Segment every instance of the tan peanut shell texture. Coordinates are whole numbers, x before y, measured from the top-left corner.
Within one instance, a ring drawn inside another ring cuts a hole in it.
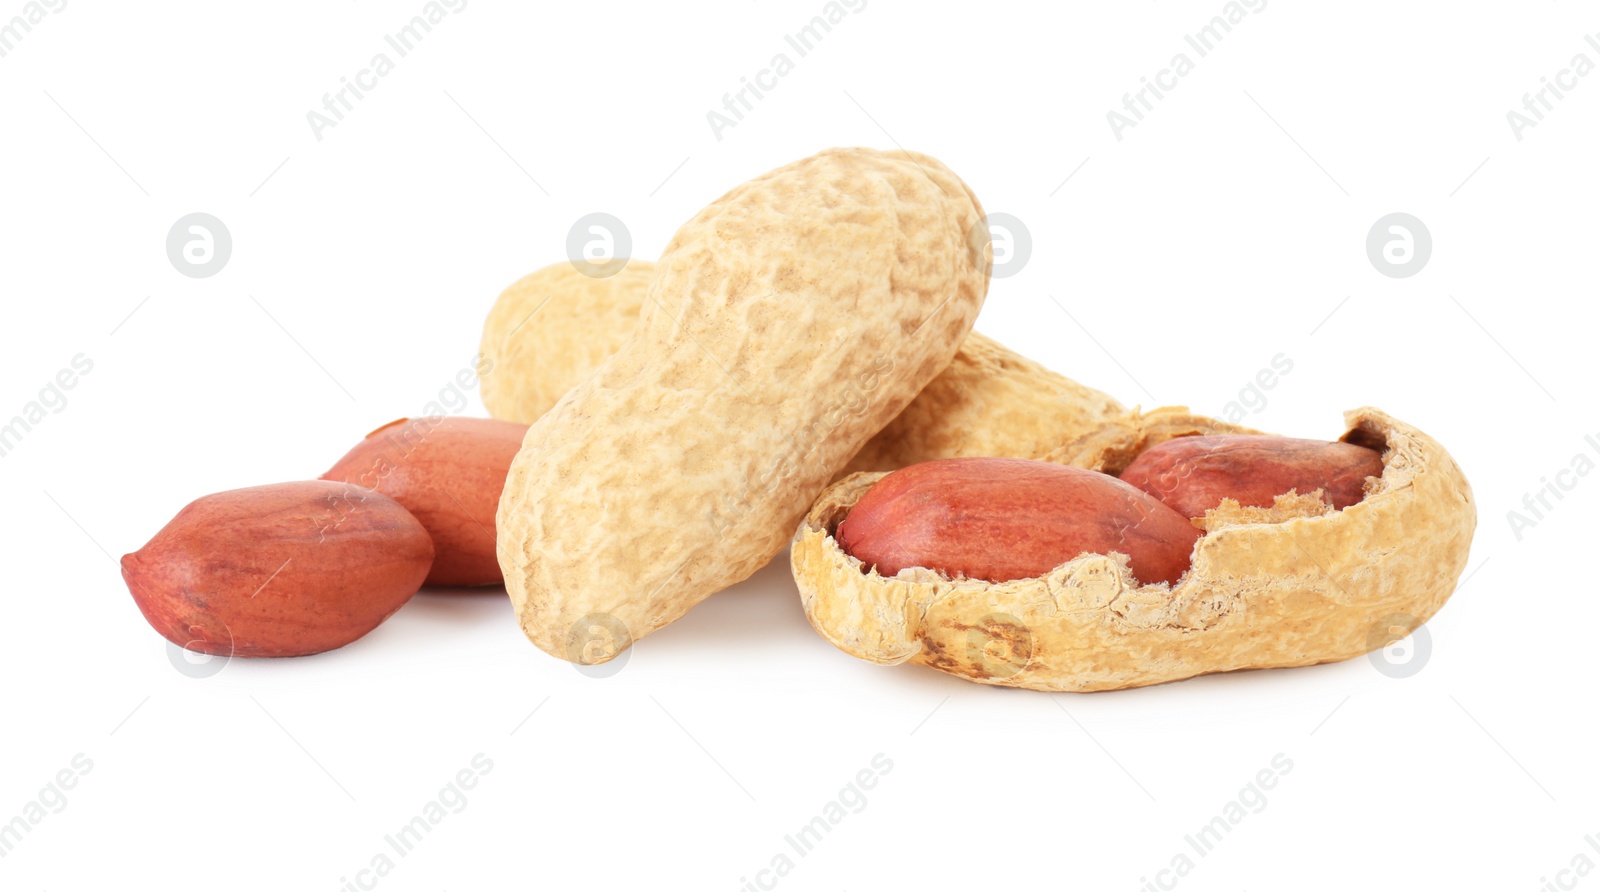
[[[857,451],[949,363],[981,307],[987,288],[987,235],[979,203],[959,178],[933,158],[901,152],[838,148],[756,177],[715,201],[678,229],[655,268],[637,326],[615,354],[534,423],[513,463],[499,508],[499,559],[522,629],[544,651],[575,662],[605,663],[631,642],[676,619],[705,597],[751,575],[779,551],[816,497]],[[973,245],[974,227],[984,234],[984,244]]]
[[[492,418],[530,425],[625,343],[637,322],[655,264],[630,259],[620,271],[586,261],[564,261],[547,266],[519,279],[500,293],[485,322],[481,343],[482,367],[490,370],[480,376],[482,401]]]
[[[845,471],[889,470],[937,458],[976,456],[1036,458],[1126,412],[1113,397],[1066,378],[974,331],[967,336],[952,362],[904,410],[860,450]],[[491,371],[482,377],[482,398],[492,417],[530,425],[626,341],[638,318],[656,264],[635,259],[614,275],[599,278],[600,266],[562,261],[523,277],[500,294],[484,324],[481,351]]]
[[[1388,644],[1430,618],[1449,596],[1464,568],[1476,520],[1473,498],[1463,473],[1443,448],[1426,434],[1373,408],[1347,412],[1347,440],[1383,451],[1385,469],[1361,502],[1337,512],[1315,495],[1280,496],[1273,508],[1242,508],[1231,501],[1207,513],[1188,573],[1175,584],[1138,585],[1122,555],[1082,555],[1039,577],[1003,583],[948,579],[929,569],[906,568],[893,578],[882,577],[839,548],[832,535],[844,515],[883,474],[853,474],[826,490],[795,534],[791,564],[809,620],[822,635],[846,653],[883,665],[909,661],[982,683],[1049,691],[1114,690],[1239,669],[1300,666],[1351,658]],[[1255,432],[1171,408],[1125,417],[1053,453],[1047,460],[1117,474],[1141,451],[1178,435]]]

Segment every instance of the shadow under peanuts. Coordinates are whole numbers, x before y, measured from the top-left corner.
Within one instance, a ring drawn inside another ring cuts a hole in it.
[[[424,587],[384,624],[407,628],[424,628],[439,632],[464,632],[510,621],[515,626],[514,611],[505,589],[501,584],[471,587]]]
[[[635,645],[661,656],[692,653],[764,653],[776,648],[803,647],[813,642],[826,646],[807,621],[790,569],[788,548],[785,549],[760,570],[747,579],[711,596],[694,607],[681,618],[648,636]]]

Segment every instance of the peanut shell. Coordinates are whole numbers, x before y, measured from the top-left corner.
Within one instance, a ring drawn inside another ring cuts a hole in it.
[[[500,563],[523,630],[542,650],[574,662],[605,663],[638,638],[674,620],[709,595],[750,576],[780,549],[818,494],[859,449],[950,363],[988,291],[986,246],[970,244],[983,215],[977,199],[948,168],[926,155],[836,148],[775,170],[731,190],[682,226],[658,262],[639,323],[616,353],[533,424],[510,472],[498,512]]]
[[[981,683],[1048,691],[1109,691],[1240,669],[1298,666],[1348,659],[1393,642],[1396,629],[1409,632],[1440,610],[1464,570],[1477,518],[1472,493],[1462,471],[1439,443],[1410,425],[1370,407],[1347,412],[1345,440],[1383,450],[1384,470],[1362,501],[1338,512],[1312,494],[1280,497],[1272,508],[1241,508],[1230,500],[1198,522],[1208,533],[1195,544],[1190,571],[1175,585],[1136,585],[1123,555],[1087,555],[1065,563],[1042,576],[999,584],[949,580],[925,568],[907,568],[891,579],[867,571],[832,538],[839,521],[882,474],[852,474],[825,492],[801,524],[792,543],[791,564],[809,620],[825,638],[849,654],[880,664],[917,663]],[[1187,434],[1258,433],[1171,408],[1129,415],[1053,452],[1047,460],[1116,474],[1148,446]]]
[[[655,264],[631,259],[619,272],[600,276],[601,266],[585,261],[556,263],[533,272],[507,287],[494,303],[485,322],[480,349],[483,356],[480,395],[491,417],[528,425],[544,414],[568,391],[612,355],[624,343],[637,322]]]
[[[847,472],[893,469],[937,458],[986,456],[1036,458],[1127,411],[1114,398],[1047,369],[975,331],[967,336],[953,360],[906,408],[864,446],[847,467]],[[655,263],[633,258],[617,275],[597,279],[585,273],[598,267],[561,261],[522,278],[501,293],[484,324],[481,351],[491,371],[482,376],[482,399],[492,417],[531,425],[559,399],[623,345],[637,322]]]

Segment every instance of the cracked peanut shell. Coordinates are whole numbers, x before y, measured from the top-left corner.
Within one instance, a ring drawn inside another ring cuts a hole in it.
[[[500,564],[523,631],[542,650],[573,662],[602,663],[710,595],[751,575],[777,553],[824,486],[949,363],[977,314],[987,290],[986,247],[970,244],[983,213],[977,200],[957,176],[930,156],[836,148],[780,168],[733,189],[682,226],[655,267],[637,327],[613,355],[533,424],[511,469],[498,511]]]
[[[857,474],[841,480],[823,494],[796,532],[790,558],[807,617],[824,637],[845,652],[879,664],[918,663],[976,682],[1046,691],[1098,691],[1140,686],[1231,670],[1309,665],[1357,657],[1395,640],[1394,628],[1407,632],[1431,618],[1450,595],[1465,566],[1477,518],[1472,493],[1463,473],[1442,446],[1419,430],[1371,407],[1347,412],[1344,440],[1383,451],[1384,470],[1361,502],[1337,511],[1313,494],[1284,495],[1270,508],[1242,508],[1230,501],[1198,521],[1208,533],[1195,544],[1189,572],[1174,586],[1137,584],[1123,555],[1083,555],[1039,577],[998,584],[946,578],[925,568],[907,568],[891,579],[863,570],[862,563],[839,548],[832,534],[848,511],[882,474]],[[1257,432],[1170,408],[1124,417],[1050,454],[1051,461],[1118,474],[1143,449],[1180,435]]]

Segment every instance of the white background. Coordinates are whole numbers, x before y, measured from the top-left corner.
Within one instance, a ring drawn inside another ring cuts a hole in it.
[[[801,59],[784,43],[823,2],[470,4],[444,21],[320,141],[305,117],[424,6],[419,0],[325,4],[73,3],[48,15],[0,61],[1,420],[10,418],[79,353],[94,369],[0,463],[7,584],[0,633],[0,822],[12,819],[80,752],[94,767],[0,862],[0,888],[104,890],[141,880],[254,889],[340,889],[479,752],[494,767],[377,889],[739,888],[784,851],[796,860],[779,889],[942,887],[1140,889],[1184,851],[1196,862],[1181,889],[1600,887],[1600,876],[1563,875],[1600,829],[1594,750],[1596,476],[1586,477],[1519,540],[1506,515],[1600,437],[1594,378],[1597,75],[1588,76],[1518,141],[1505,114],[1589,47],[1600,17],[1580,4],[1267,4],[1203,59],[1185,44],[1225,3],[866,3]],[[783,560],[640,643],[615,677],[590,679],[524,641],[502,592],[422,594],[372,635],[336,653],[294,660],[233,661],[209,679],[180,674],[126,592],[115,564],[198,495],[319,474],[374,426],[421,410],[473,358],[483,316],[501,287],[562,256],[571,222],[595,210],[626,220],[637,256],[652,257],[695,210],[746,178],[833,145],[903,146],[936,155],[969,181],[988,209],[1024,220],[1035,249],[1022,271],[993,283],[978,329],[1132,405],[1184,404],[1216,415],[1279,353],[1294,365],[1247,424],[1290,435],[1337,437],[1343,410],[1370,403],[1428,431],[1459,458],[1480,502],[1469,580],[1427,628],[1432,654],[1411,678],[1389,678],[1365,658],[1308,669],[1242,673],[1117,693],[1058,696],[977,686],[916,667],[878,668],[837,652],[808,628]],[[1411,279],[1379,276],[1363,249],[1372,222],[1395,210],[1417,215],[1433,233],[1433,258]],[[232,260],[211,279],[179,276],[164,253],[168,227],[195,210],[219,216],[233,233]],[[894,766],[807,858],[784,844],[881,752]],[[1205,858],[1185,844],[1281,752],[1294,767]],[[1105,115],[1182,51],[1196,68],[1119,142]],[[796,67],[719,141],[706,115],[782,51]]]

